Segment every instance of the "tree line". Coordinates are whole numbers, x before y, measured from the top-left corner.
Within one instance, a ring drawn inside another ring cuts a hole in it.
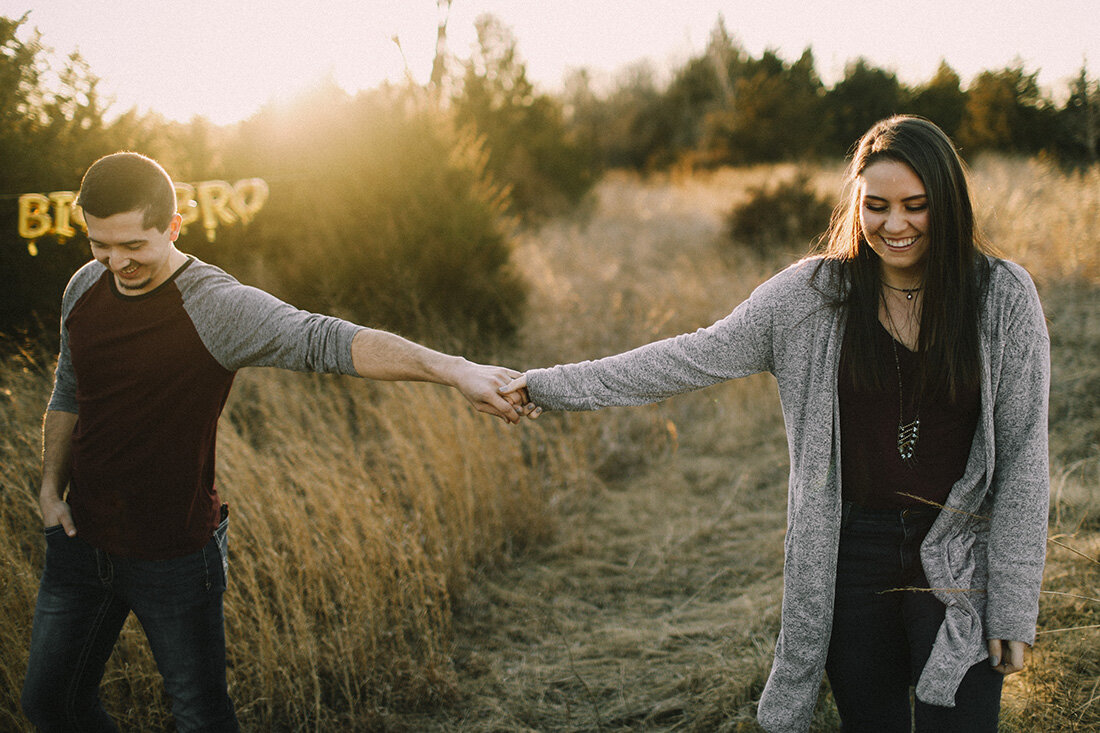
[[[966,86],[945,60],[930,80],[913,86],[902,83],[896,74],[859,57],[847,64],[843,78],[827,87],[817,72],[811,47],[792,63],[769,50],[755,58],[733,39],[720,17],[705,50],[674,70],[668,83],[658,84],[656,70],[644,63],[625,69],[608,92],[596,93],[591,75],[585,70],[574,72],[566,82],[563,101],[571,112],[571,131],[604,166],[652,170],[674,165],[715,166],[844,156],[854,141],[876,121],[895,113],[917,114],[933,120],[955,139],[967,157],[984,152],[1030,155],[1045,153],[1067,165],[1095,164],[1100,133],[1100,86],[1083,64],[1061,105],[1042,92],[1035,72],[1018,65],[979,73]]]
[[[597,90],[590,71],[573,71],[557,94],[540,91],[529,79],[512,31],[489,14],[476,20],[477,44],[467,58],[454,59],[444,52],[445,23],[440,23],[440,49],[428,85],[387,85],[351,95],[327,81],[290,103],[270,104],[241,124],[218,127],[199,116],[185,124],[130,110],[114,116],[99,92],[100,80],[77,53],[58,59],[35,32],[21,41],[24,17],[0,19],[0,271],[7,275],[0,297],[0,339],[56,334],[60,294],[71,273],[88,259],[86,244],[43,236],[32,249],[17,235],[18,195],[74,189],[87,165],[101,155],[127,148],[157,157],[178,181],[263,177],[272,187],[267,207],[248,228],[228,228],[209,243],[198,226],[184,236],[181,247],[305,308],[333,311],[418,337],[507,331],[519,322],[525,286],[509,266],[510,226],[567,210],[581,201],[604,169],[623,167],[643,171],[841,157],[872,122],[894,113],[916,113],[934,120],[958,141],[967,157],[986,151],[1024,155],[1044,154],[1068,166],[1095,164],[1100,126],[1100,87],[1083,66],[1060,105],[1042,93],[1034,73],[1019,66],[980,73],[966,85],[945,61],[930,80],[912,87],[862,58],[849,63],[843,78],[829,88],[821,81],[811,49],[789,63],[770,50],[755,58],[735,41],[719,18],[706,47],[659,83],[655,69],[642,63],[623,70],[610,90]]]

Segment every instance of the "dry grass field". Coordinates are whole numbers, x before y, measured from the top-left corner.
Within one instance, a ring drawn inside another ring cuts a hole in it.
[[[231,507],[229,591],[225,601],[232,692],[245,730],[378,730],[387,711],[433,709],[456,696],[457,680],[451,660],[453,603],[463,595],[473,569],[494,567],[552,536],[556,519],[549,502],[573,481],[581,446],[565,435],[536,451],[526,452],[521,436],[472,411],[458,394],[430,385],[374,384],[352,379],[248,369],[241,374],[218,431],[219,484]],[[39,424],[51,381],[45,360],[37,357],[8,365],[0,378],[0,563],[0,612],[9,621],[0,627],[0,731],[26,729],[18,708],[43,544],[37,501]],[[167,701],[139,626],[131,616],[106,673],[102,699],[125,731],[171,730]]]
[[[245,370],[221,424],[218,480],[233,509],[227,618],[232,692],[247,730],[536,731],[756,731],[755,703],[767,674],[779,621],[787,452],[772,378],[755,376],[647,407],[547,416],[512,429],[472,413],[457,395],[440,388]],[[1051,400],[1052,512],[1039,637],[1029,669],[1006,684],[1003,731],[1086,731],[1100,728],[1100,274],[1100,170],[1069,176],[1036,161],[986,160],[975,166],[975,182],[985,230],[1002,252],[1028,267],[1038,282],[1052,334],[1054,376]],[[803,242],[767,256],[725,246],[722,220],[747,189],[796,172],[788,165],[646,179],[611,174],[599,185],[590,208],[519,235],[517,262],[533,289],[523,337],[499,358],[521,368],[600,356],[709,323],[729,312],[753,287],[806,249]],[[38,425],[49,386],[49,358],[33,355],[0,370],[0,610],[10,621],[0,628],[0,730],[22,730],[17,702],[42,551],[36,500]],[[127,730],[170,730],[158,678],[136,624],[130,623],[108,669],[103,698]],[[834,731],[838,722],[826,689],[819,702],[814,730]],[[823,195],[836,195],[838,169],[811,170]]]

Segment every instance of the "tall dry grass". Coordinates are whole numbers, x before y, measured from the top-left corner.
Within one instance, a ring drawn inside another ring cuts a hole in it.
[[[994,157],[984,157],[974,164],[974,193],[980,224],[996,247],[1011,258],[1027,266],[1041,287],[1052,289],[1075,283],[1100,284],[1100,167],[1094,166],[1067,174],[1049,160]]]
[[[791,165],[719,170],[691,175],[658,175],[643,179],[626,173],[611,173],[598,185],[594,207],[576,216],[557,219],[521,235],[515,255],[531,286],[520,360],[526,368],[596,358],[707,325],[729,313],[752,289],[788,262],[803,254],[796,245],[764,258],[748,252],[735,261],[723,255],[724,220],[732,203],[747,195],[747,189],[795,172]],[[775,398],[767,377],[752,377],[657,405],[585,415],[560,415],[570,431],[590,431],[582,442],[588,449],[590,462],[602,478],[614,478],[633,473],[640,465],[675,451],[679,432],[686,424],[703,424],[717,412],[736,415],[743,401],[767,403]],[[713,437],[721,442],[723,431]]]
[[[429,385],[367,383],[352,379],[249,370],[243,371],[220,424],[218,485],[231,508],[229,590],[225,598],[231,692],[246,730],[374,730],[389,711],[430,708],[454,697],[455,674],[450,661],[452,607],[475,569],[494,565],[551,536],[555,520],[549,505],[582,467],[568,436],[539,446],[527,444],[523,435],[471,410],[456,393]],[[37,500],[40,416],[50,387],[48,358],[8,364],[0,375],[0,558],[0,611],[8,621],[0,629],[0,730],[24,728],[17,706],[43,549]],[[168,704],[140,629],[131,616],[109,666],[102,690],[105,704],[125,730],[156,731],[168,726]]]

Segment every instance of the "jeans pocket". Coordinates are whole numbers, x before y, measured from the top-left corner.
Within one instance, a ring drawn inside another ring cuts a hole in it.
[[[63,525],[59,524],[43,528],[43,535],[47,548],[52,546],[57,547],[67,547],[77,539],[68,535]]]

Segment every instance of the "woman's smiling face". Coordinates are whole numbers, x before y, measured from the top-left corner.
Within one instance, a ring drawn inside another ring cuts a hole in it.
[[[927,193],[924,184],[910,166],[897,160],[881,160],[866,167],[860,177],[860,223],[863,236],[875,253],[880,257],[882,278],[889,284],[898,287],[916,287],[922,282],[925,259],[929,250],[928,231],[930,222]]]

